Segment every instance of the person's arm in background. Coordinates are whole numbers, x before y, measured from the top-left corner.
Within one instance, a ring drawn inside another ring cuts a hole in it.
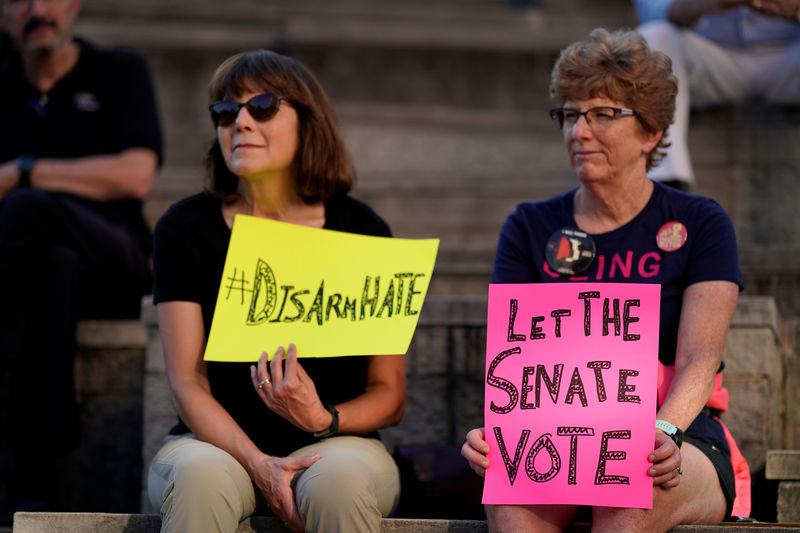
[[[105,61],[110,86],[104,94],[104,120],[111,125],[103,134],[107,153],[83,156],[77,153],[75,158],[37,158],[30,175],[30,185],[37,188],[70,193],[101,201],[129,198],[142,199],[152,190],[161,156],[161,132],[154,89],[149,71],[143,59],[136,54],[118,52]],[[0,164],[0,199],[19,184],[18,158]]]
[[[38,159],[30,175],[30,185],[37,188],[73,194],[102,201],[126,198],[143,199],[150,191],[154,183],[158,164],[158,156],[155,151],[147,148],[130,148],[118,154],[90,156],[70,159]],[[0,165],[0,198],[18,186],[20,177],[18,166],[18,159],[14,159]]]
[[[663,20],[671,22],[678,26],[685,27],[692,27],[702,16],[729,8],[744,5],[753,5],[752,0],[634,0],[634,5],[639,19],[642,23],[654,20]],[[770,0],[768,1],[780,2],[786,0]]]

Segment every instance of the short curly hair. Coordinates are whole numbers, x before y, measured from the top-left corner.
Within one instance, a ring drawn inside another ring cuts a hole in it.
[[[643,37],[635,31],[621,30],[610,32],[602,28],[597,28],[591,32],[587,39],[573,43],[561,51],[551,74],[550,99],[560,105],[569,100],[604,97],[621,102],[636,111],[638,119],[645,129],[651,132],[663,130],[664,134],[658,145],[647,157],[647,170],[657,166],[663,158],[670,144],[667,140],[668,127],[674,121],[675,101],[678,89],[677,79],[672,72],[672,61],[667,55],[650,49]]]
[[[237,54],[228,58],[218,67],[209,84],[209,103],[225,99],[233,99],[248,91],[277,93],[289,100],[298,114],[298,146],[293,167],[295,189],[300,198],[309,203],[326,200],[338,193],[345,193],[351,190],[355,181],[355,170],[340,134],[332,106],[320,83],[305,65],[293,58],[267,50],[255,50]],[[236,194],[239,178],[228,169],[223,157],[219,143],[215,138],[206,157],[206,167],[209,180],[208,193],[219,198],[230,198]]]

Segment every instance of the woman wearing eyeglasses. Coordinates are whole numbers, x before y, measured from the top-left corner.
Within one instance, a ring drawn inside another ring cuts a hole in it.
[[[668,56],[650,50],[638,33],[596,30],[586,39],[564,49],[552,70],[550,97],[558,106],[550,115],[561,130],[569,161],[579,181],[578,187],[548,201],[520,204],[505,222],[500,235],[492,278],[492,283],[615,282],[661,284],[659,365],[666,381],[659,389],[653,452],[647,457],[654,486],[653,509],[592,508],[592,527],[598,531],[666,531],[678,524],[714,524],[731,515],[736,495],[731,454],[737,455],[716,415],[727,407],[727,396],[718,377],[722,364],[724,343],[742,285],[734,232],[728,216],[716,202],[667,187],[646,178],[646,171],[658,164],[668,143],[667,130],[673,118],[677,85]],[[564,530],[576,515],[578,507],[564,506],[487,505],[490,530],[552,532]],[[480,476],[488,468],[504,468],[502,464],[488,464],[489,439],[482,428],[470,431],[461,452]],[[736,514],[749,514],[749,492],[736,501]],[[736,463],[745,476],[746,464]]]
[[[244,214],[314,227],[379,236],[391,236],[388,226],[370,207],[348,196],[355,174],[337,129],[329,101],[315,77],[300,62],[265,50],[235,55],[220,65],[209,85],[211,115],[217,135],[206,162],[212,185],[207,192],[182,200],[170,208],[156,225],[154,254],[155,294],[168,378],[179,421],[149,467],[148,486],[150,501],[161,510],[162,531],[236,531],[239,522],[256,512],[269,509],[293,531],[379,531],[381,517],[390,514],[400,494],[397,467],[377,436],[377,430],[399,423],[405,406],[405,356],[355,357],[299,359],[294,345],[278,349],[270,363],[266,352],[256,364],[203,362],[203,353],[212,318],[234,216]],[[275,253],[293,254],[290,248]]]

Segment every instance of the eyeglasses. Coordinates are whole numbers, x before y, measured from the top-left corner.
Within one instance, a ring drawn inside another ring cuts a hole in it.
[[[289,102],[289,100],[279,94],[266,93],[257,95],[246,102],[241,103],[230,100],[222,100],[209,105],[212,120],[215,127],[226,127],[232,125],[236,120],[242,107],[246,107],[249,114],[258,122],[264,122],[269,120],[275,116],[279,110],[281,101],[285,101]]]
[[[602,106],[589,109],[583,112],[571,109],[554,109],[550,110],[550,117],[559,129],[563,129],[564,127],[571,128],[576,124],[582,115],[585,119],[587,124],[595,131],[601,131],[607,128],[620,116],[633,116],[637,114],[635,110],[624,108],[619,108],[607,106]]]

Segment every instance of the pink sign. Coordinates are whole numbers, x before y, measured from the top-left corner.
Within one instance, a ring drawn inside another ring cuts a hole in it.
[[[648,457],[654,447],[660,298],[660,285],[608,283],[552,283],[544,284],[490,284],[487,329],[485,409],[485,437],[491,447],[482,503],[499,504],[564,504],[652,508],[652,478],[647,475]]]

